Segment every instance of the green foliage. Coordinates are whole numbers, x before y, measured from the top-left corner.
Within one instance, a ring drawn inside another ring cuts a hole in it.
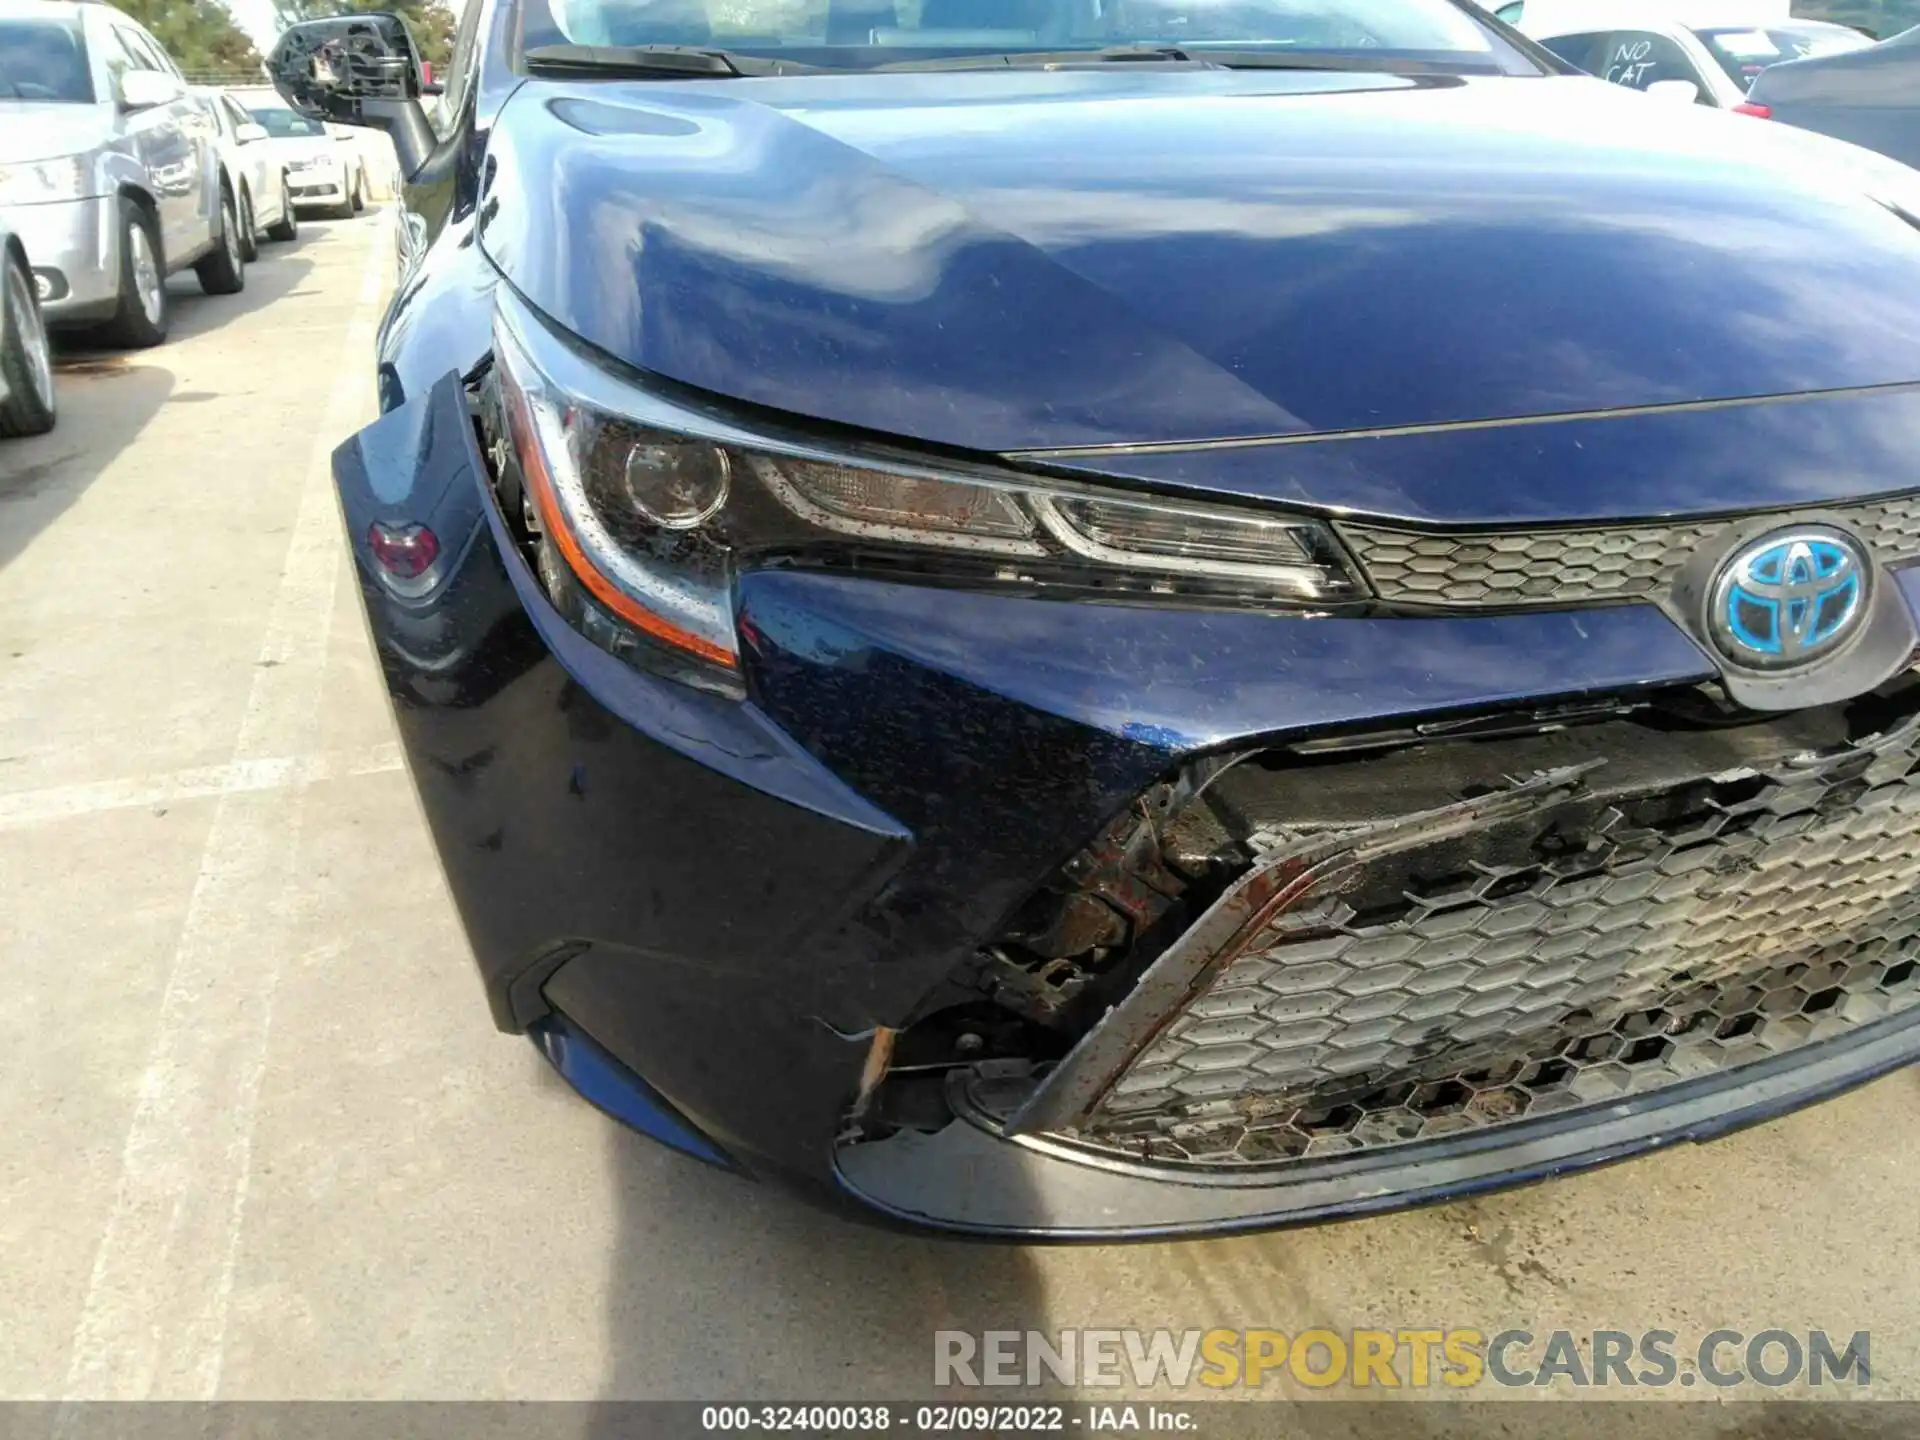
[[[262,60],[251,40],[239,29],[227,8],[217,0],[113,0],[114,7],[143,24],[156,38],[183,72],[258,73]]]
[[[275,17],[283,27],[301,20],[351,13],[396,12],[405,19],[422,51],[423,58],[438,72],[450,58],[456,24],[454,12],[434,0],[275,0]]]

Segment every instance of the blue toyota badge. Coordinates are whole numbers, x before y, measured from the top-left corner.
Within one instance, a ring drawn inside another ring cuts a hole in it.
[[[1858,541],[1836,530],[1810,526],[1765,535],[1736,550],[1721,569],[1710,593],[1708,628],[1713,641],[1730,662],[1749,669],[1777,671],[1812,664],[1844,647],[1865,617],[1871,575],[1867,557]]]

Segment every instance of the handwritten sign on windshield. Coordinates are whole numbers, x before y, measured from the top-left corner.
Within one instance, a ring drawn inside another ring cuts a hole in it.
[[[1641,89],[1649,80],[1649,73],[1656,68],[1658,62],[1651,58],[1652,42],[1651,38],[1620,40],[1615,46],[1603,75],[1608,82]]]

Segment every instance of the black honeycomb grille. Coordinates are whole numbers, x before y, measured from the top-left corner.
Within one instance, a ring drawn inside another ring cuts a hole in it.
[[[1276,916],[1139,1052],[1070,1133],[1072,1138],[1139,1158],[1212,1167],[1282,1162],[1403,1143],[1635,1095],[1809,1045],[1905,1009],[1920,999],[1920,720],[1910,720],[1871,740],[1647,793],[1596,797],[1573,793],[1532,814],[1381,857],[1337,893],[1311,894]]]
[[[1708,520],[1648,525],[1445,534],[1345,523],[1338,527],[1382,600],[1393,603],[1462,607],[1647,600],[1664,594],[1693,552],[1729,522]],[[1920,495],[1907,495],[1823,512],[1864,540],[1883,563],[1896,565],[1920,558]]]

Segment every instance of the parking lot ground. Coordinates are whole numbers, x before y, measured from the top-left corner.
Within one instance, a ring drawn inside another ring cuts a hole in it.
[[[860,1228],[648,1145],[570,1096],[524,1044],[493,1033],[399,757],[344,556],[325,462],[333,443],[372,414],[370,345],[393,262],[386,219],[309,226],[297,245],[268,248],[241,297],[205,299],[180,282],[176,338],[151,353],[71,359],[59,377],[63,419],[52,436],[0,448],[0,967],[0,1395],[15,1398],[916,1397],[932,1390],[933,1332],[1108,1327],[1436,1328],[1677,1331],[1682,1351],[1711,1329],[1872,1332],[1872,1398],[1920,1398],[1919,1073],[1907,1072],[1780,1123],[1567,1181],[1399,1216],[1254,1238],[1131,1247],[1031,1249],[956,1244]]]

